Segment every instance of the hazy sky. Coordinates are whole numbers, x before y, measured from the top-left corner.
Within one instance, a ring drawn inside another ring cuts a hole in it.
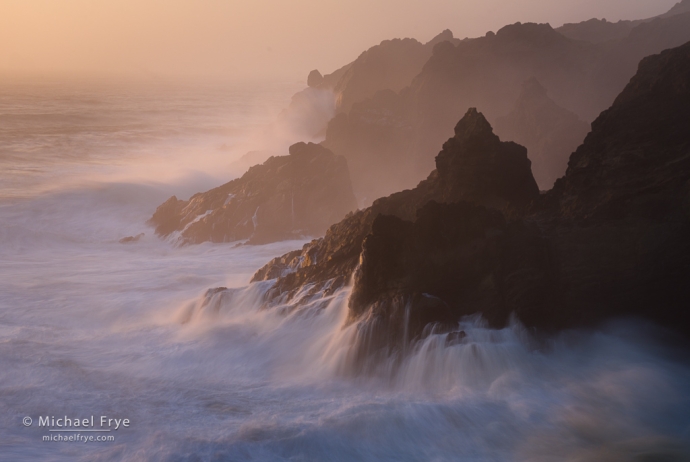
[[[316,68],[326,73],[354,59],[363,50],[385,39],[399,37],[413,37],[425,42],[447,27],[459,38],[478,36],[513,22],[549,22],[553,27],[594,17],[611,20],[645,18],[665,12],[679,0],[319,0],[0,0],[0,73],[121,74],[143,77],[174,76],[203,76],[244,79],[258,76],[288,78],[305,78],[310,69]]]

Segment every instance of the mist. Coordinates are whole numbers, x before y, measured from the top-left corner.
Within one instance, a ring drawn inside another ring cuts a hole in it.
[[[303,79],[309,70],[315,68],[327,73],[356,58],[361,51],[383,40],[398,37],[413,37],[425,42],[444,29],[451,29],[458,38],[479,36],[513,22],[548,22],[554,27],[595,17],[612,21],[643,18],[661,14],[675,4],[676,0],[565,0],[556,2],[548,0],[487,0],[375,1],[354,0],[346,2],[303,0],[288,2],[265,0],[250,2],[211,0],[196,2],[189,0],[128,0],[93,2],[86,0],[4,0],[0,6],[0,75],[68,75],[133,77],[138,79],[191,78],[243,80]]]

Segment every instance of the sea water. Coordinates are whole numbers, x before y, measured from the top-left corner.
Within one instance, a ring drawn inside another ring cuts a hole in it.
[[[363,375],[350,363],[358,326],[346,323],[348,289],[305,303],[266,308],[261,299],[270,282],[247,286],[252,274],[271,258],[300,247],[304,242],[292,241],[260,246],[208,244],[182,246],[157,238],[146,222],[158,205],[175,193],[180,199],[218,185],[237,175],[232,162],[255,142],[258,128],[273,121],[300,84],[175,84],[31,81],[2,83],[0,92],[0,460],[285,461],[653,461],[690,460],[690,369],[684,344],[668,332],[635,320],[620,320],[589,331],[571,331],[549,338],[537,337],[516,322],[503,330],[489,330],[480,319],[465,319],[459,327],[468,334],[460,343],[449,345],[442,334],[431,335],[396,358],[381,358]],[[113,436],[111,441],[54,441],[55,436]],[[120,238],[143,234],[139,240],[122,245]],[[67,417],[70,428],[50,423]],[[229,288],[206,296],[208,288]],[[75,427],[73,421],[83,419],[90,425]],[[119,428],[107,421],[118,418]]]

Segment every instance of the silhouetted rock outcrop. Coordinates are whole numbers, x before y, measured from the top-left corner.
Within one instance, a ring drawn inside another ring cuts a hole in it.
[[[465,40],[458,43],[442,42],[435,45],[432,55],[409,87],[397,93],[376,96],[353,106],[348,116],[339,116],[329,123],[324,145],[347,158],[350,164],[355,193],[362,204],[369,203],[374,197],[410,187],[418,182],[423,174],[434,167],[432,153],[437,149],[467,107],[480,107],[489,121],[508,113],[519,96],[522,83],[533,76],[549,88],[552,97],[566,108],[571,100],[578,103],[582,100],[572,90],[585,86],[592,64],[601,52],[595,45],[567,39],[546,24],[515,24],[481,38]],[[381,178],[376,183],[370,178]]]
[[[643,23],[651,21],[658,18],[666,18],[677,15],[690,12],[690,0],[682,0],[665,13],[648,19],[632,20],[621,20],[614,23],[610,22],[605,19],[592,19],[578,23],[568,23],[556,29],[560,33],[565,36],[572,39],[585,41],[593,43],[600,43],[611,42],[626,38],[635,27]]]
[[[323,77],[321,73],[317,70],[312,70],[309,74],[307,80],[307,85],[310,87],[316,87],[323,83]]]
[[[121,238],[118,242],[122,244],[126,244],[133,243],[138,241],[145,236],[145,233],[140,233],[135,236],[127,236],[123,238]]]
[[[396,92],[408,86],[414,77],[421,71],[422,67],[431,55],[433,48],[436,44],[444,41],[457,42],[450,30],[445,30],[425,44],[411,38],[386,40],[364,52],[342,72],[337,81],[332,87],[337,99],[338,112],[347,112],[351,109],[353,104],[374,96],[376,92],[383,90],[391,90]],[[330,80],[329,75],[323,79]]]
[[[690,43],[643,60],[636,75],[610,108],[602,113],[592,125],[592,131],[571,157],[566,175],[557,182],[546,198],[551,209],[541,216],[555,217],[551,239],[558,261],[557,269],[562,287],[560,312],[554,312],[553,318],[566,325],[578,324],[616,315],[640,315],[674,327],[690,335],[690,288],[687,283],[690,273],[690,134]]]
[[[440,204],[433,201],[419,208],[414,223],[394,216],[380,215],[374,220],[371,233],[364,240],[359,266],[354,275],[354,286],[349,303],[351,320],[369,323],[369,333],[379,345],[368,343],[367,348],[394,347],[406,344],[422,336],[425,328],[431,324],[448,329],[455,328],[460,317],[480,313],[493,326],[505,325],[511,312],[533,324],[538,320],[534,313],[543,310],[545,304],[552,299],[555,288],[551,275],[547,242],[539,233],[520,222],[507,223],[501,212],[466,202]]]
[[[304,140],[316,142],[324,139],[329,121],[338,113],[348,112],[353,105],[370,97],[380,90],[392,90],[397,91],[409,85],[431,55],[434,44],[444,41],[458,42],[449,30],[445,30],[424,45],[413,39],[402,39],[386,40],[362,53],[356,60],[324,76],[317,70],[312,70],[307,77],[307,88],[294,94],[290,103],[279,115],[276,121],[264,130],[257,138],[253,159],[259,163],[264,161],[272,155],[280,155],[288,145],[297,140]],[[249,166],[241,160],[232,166],[242,171]]]
[[[667,12],[658,17],[668,17],[676,15],[690,12],[690,0],[682,0],[677,3]]]
[[[548,90],[550,100],[588,123],[609,106],[634,74],[637,64],[643,57],[690,41],[690,14],[678,14],[640,23],[623,38],[605,43],[593,43],[566,37],[546,24],[513,24],[479,38],[453,42],[444,41],[435,45],[433,53],[409,87],[373,96],[352,106],[346,115],[340,115],[329,123],[323,144],[349,160],[356,195],[363,206],[377,197],[398,190],[413,187],[433,165],[432,154],[442,142],[467,107],[479,107],[491,123],[510,112],[520,96],[522,85],[528,79],[535,78]],[[545,137],[532,141],[536,145],[549,144],[553,134],[544,132]],[[541,165],[536,167],[541,180]]]
[[[638,72],[612,106],[594,122],[590,134],[572,156],[565,176],[557,181],[553,189],[536,201],[536,185],[521,171],[529,162],[520,146],[499,141],[482,115],[470,109],[436,159],[438,168],[415,188],[376,201],[371,208],[356,212],[329,229],[325,237],[268,264],[255,275],[253,281],[277,278],[266,297],[283,302],[307,284],[315,291],[332,291],[355,278],[349,306],[349,320],[360,323],[366,350],[402,348],[423,335],[433,324],[450,330],[461,315],[480,313],[494,326],[504,325],[513,313],[528,326],[548,330],[591,325],[614,316],[642,316],[690,334],[690,239],[690,43],[642,60]],[[500,188],[505,182],[511,185],[506,191]]]
[[[316,144],[298,143],[290,147],[290,155],[270,158],[263,164],[252,167],[240,178],[204,193],[195,194],[189,201],[178,200],[174,195],[157,209],[150,221],[155,226],[157,235],[164,236],[179,232],[179,238],[182,243],[225,242],[247,239],[249,243],[256,244],[323,234],[328,227],[357,207],[352,191],[345,159]]]
[[[556,29],[560,33],[565,36],[572,39],[585,41],[593,43],[602,43],[625,38],[635,26],[640,24],[642,21],[621,20],[614,23],[610,22],[605,19],[598,19],[594,18],[589,20],[578,23],[568,23]]]
[[[570,159],[566,175],[558,180],[549,197],[558,199],[560,218],[572,221],[615,219],[634,216],[644,220],[662,216],[679,205],[675,200],[682,199],[690,170],[690,61],[690,42],[684,46],[645,58],[640,64],[638,72],[608,110],[604,111],[592,124],[592,131]],[[643,196],[645,204],[639,202]],[[653,199],[656,204],[646,202]]]
[[[559,106],[548,97],[547,90],[533,77],[523,84],[523,90],[510,113],[496,120],[495,129],[501,138],[514,141],[526,147],[532,164],[532,172],[541,190],[550,189],[555,181],[565,173],[570,155],[582,142],[590,129],[590,125],[582,121],[573,113]]]
[[[414,220],[418,209],[430,201],[449,203],[459,201],[467,201],[499,210],[509,217],[521,215],[540,194],[530,171],[530,162],[523,147],[511,142],[500,142],[483,115],[471,108],[455,128],[455,136],[446,142],[437,157],[437,168],[414,189],[404,191],[376,200],[371,207],[355,212],[328,230],[325,237],[311,242],[301,250],[276,259],[257,272],[252,281],[272,279],[280,276],[272,292],[273,297],[283,293],[290,297],[306,282],[315,283],[311,290],[315,292],[327,287],[330,291],[341,287],[348,282],[359,261],[363,241],[371,231],[373,222],[380,214],[393,215],[403,220]]]
[[[630,34],[624,39],[606,46],[606,50],[602,57],[592,71],[592,79],[591,92],[588,96],[593,100],[605,104],[600,110],[611,105],[616,97],[622,90],[636,71],[639,63],[644,57],[661,52],[666,49],[680,46],[690,40],[690,12],[688,13],[676,14],[666,17],[660,17],[643,22],[631,30]]]

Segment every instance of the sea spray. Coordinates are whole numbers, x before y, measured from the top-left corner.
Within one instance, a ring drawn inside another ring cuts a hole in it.
[[[348,289],[325,294],[309,286],[269,307],[263,297],[270,284],[246,285],[254,272],[272,258],[303,246],[303,240],[261,246],[203,245],[177,247],[156,238],[144,223],[159,202],[181,188],[193,192],[210,186],[208,176],[196,183],[172,182],[158,176],[156,157],[168,152],[156,127],[169,127],[161,133],[187,133],[188,126],[211,122],[205,129],[175,139],[192,139],[173,154],[196,152],[219,142],[212,125],[225,116],[214,93],[183,105],[210,109],[193,118],[160,118],[160,101],[114,96],[121,109],[144,119],[146,132],[132,133],[131,117],[118,118],[44,149],[31,150],[50,138],[40,136],[45,127],[27,132],[10,128],[2,136],[8,150],[38,153],[23,159],[24,173],[5,171],[11,177],[0,206],[0,426],[3,430],[2,458],[10,460],[102,461],[109,460],[399,461],[550,461],[554,459],[570,461],[633,460],[687,460],[690,437],[690,372],[685,349],[669,346],[670,333],[623,320],[596,330],[565,332],[549,339],[535,339],[518,324],[492,331],[476,319],[463,320],[453,331],[430,330],[402,351],[371,359],[366,372],[353,368],[362,324],[348,320]],[[37,418],[44,416],[116,416],[132,422],[113,442],[91,443],[42,442]],[[110,109],[108,104],[87,106],[85,120],[98,121]],[[136,176],[109,175],[108,154]],[[69,154],[86,154],[96,145],[99,164]],[[107,173],[86,185],[80,178],[95,169]],[[119,244],[121,238],[145,232],[145,237],[131,244]],[[173,109],[184,104],[174,94],[163,97]],[[62,177],[58,190],[43,180]],[[22,418],[34,416],[34,426],[24,427]],[[210,293],[208,288],[229,288]]]

